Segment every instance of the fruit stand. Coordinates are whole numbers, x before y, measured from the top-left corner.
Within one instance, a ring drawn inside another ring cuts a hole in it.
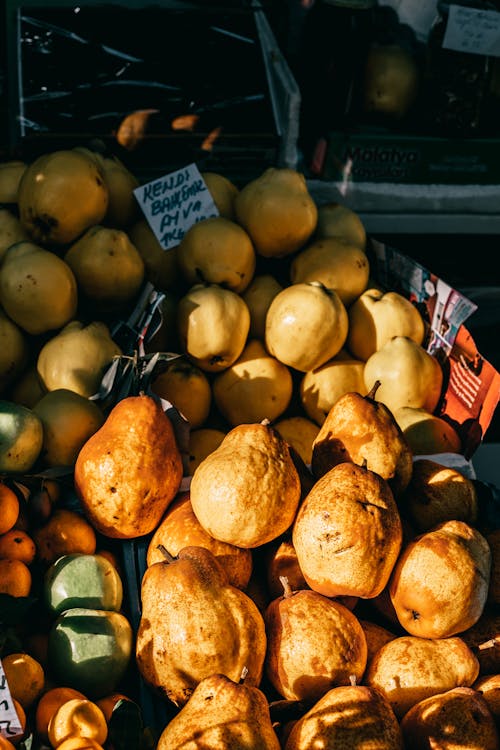
[[[181,24],[190,13],[195,39],[223,35],[254,69],[242,98],[222,86],[209,92],[224,107],[190,106],[186,98],[169,111],[167,139],[154,130],[162,107],[130,102],[131,113],[116,109],[110,93],[108,114],[117,121],[81,134],[81,117],[92,117],[85,97],[76,109],[65,87],[83,82],[63,70],[57,80],[64,107],[33,94],[44,74],[30,66],[44,48],[65,45],[127,69],[128,95],[141,80],[130,42],[97,45],[91,34],[99,3],[82,6],[80,19],[66,13],[73,6],[60,0],[49,8],[31,0],[22,6],[7,0],[8,23],[17,25],[9,59],[28,53],[25,67],[16,65],[11,148],[0,162],[0,750],[179,750],[188,746],[213,749],[313,750],[340,746],[383,750],[432,747],[433,737],[451,732],[460,747],[498,750],[500,485],[478,459],[490,442],[500,399],[500,373],[468,329],[480,306],[449,279],[377,236],[362,212],[299,169],[299,91],[263,9],[160,3]],[[256,105],[263,119],[250,131],[248,110],[238,119],[203,118],[223,110]],[[153,68],[155,83],[177,87],[172,68]],[[206,58],[207,82],[218,61]]]

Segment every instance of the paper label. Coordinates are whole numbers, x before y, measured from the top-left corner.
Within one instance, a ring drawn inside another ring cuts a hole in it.
[[[1,660],[0,661],[0,735],[10,740],[22,735],[23,731],[12,699]]]
[[[146,218],[161,246],[167,250],[179,244],[188,229],[194,224],[204,219],[220,215],[208,188],[195,164],[190,164],[183,168],[136,188],[134,194]]]
[[[493,10],[482,10],[450,4],[448,18],[442,47],[447,49],[474,54],[489,56],[500,57],[500,13]]]

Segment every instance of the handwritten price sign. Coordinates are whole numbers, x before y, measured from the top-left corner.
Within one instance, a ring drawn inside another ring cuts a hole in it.
[[[448,19],[443,44],[444,48],[456,51],[482,55],[500,57],[500,13],[492,10],[482,10],[454,5],[450,5]]]
[[[17,713],[15,709],[1,661],[0,659],[0,735],[12,741],[14,739],[21,736],[23,732]]]
[[[203,219],[220,215],[205,182],[195,164],[191,164],[185,167],[135,189],[134,193],[144,214],[161,246],[166,250],[179,244],[187,230],[195,223]]]

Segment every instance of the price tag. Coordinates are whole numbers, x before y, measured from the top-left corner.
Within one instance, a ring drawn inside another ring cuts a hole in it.
[[[0,661],[0,735],[10,740],[22,735],[23,731],[16,711],[14,706],[1,660]]]
[[[191,164],[185,167],[139,187],[134,190],[136,198],[157,239],[162,247],[167,250],[179,244],[187,230],[195,223],[201,220],[220,215],[208,188],[195,164]]]
[[[442,46],[447,49],[474,54],[489,56],[500,57],[500,13],[492,10],[482,10],[454,5],[450,5],[447,24]]]

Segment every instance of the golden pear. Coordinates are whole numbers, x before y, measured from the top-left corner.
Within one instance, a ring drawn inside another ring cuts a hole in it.
[[[306,465],[310,465],[312,460],[312,450],[314,441],[320,429],[317,424],[303,416],[293,416],[291,417],[283,418],[274,423],[274,427],[282,436],[297,452]]]
[[[201,680],[220,673],[237,683],[245,667],[247,671],[246,685],[258,687],[262,678],[266,648],[266,635],[263,617],[250,597],[229,583],[224,569],[213,554],[203,547],[186,547],[180,551],[176,559],[154,563],[145,570],[141,585],[142,611],[136,641],[136,659],[139,672],[149,686],[179,707],[184,706]]]
[[[88,398],[97,393],[104,373],[114,357],[122,354],[120,347],[114,341],[106,324],[100,321],[94,321],[86,325],[82,321],[73,320],[45,343],[38,354],[37,363],[37,371],[43,386],[47,391],[66,388]]]
[[[206,427],[190,430],[189,438],[189,475],[192,476],[196,468],[201,462],[205,458],[217,448],[225,437],[226,432],[216,428]]]
[[[16,380],[9,392],[9,398],[14,402],[32,409],[35,405],[47,392],[40,379],[37,369],[36,363],[26,369]]]
[[[394,414],[397,409],[404,406],[423,408],[433,413],[440,399],[444,377],[440,362],[408,336],[394,336],[368,358],[365,364],[364,377],[367,388],[371,387],[376,381],[381,381],[376,397],[388,407]]]
[[[268,310],[266,320],[265,345],[270,354],[288,366],[303,372],[318,368],[337,354],[344,344],[347,336],[348,320],[346,308],[335,291],[327,289],[319,282],[296,283],[285,288],[275,296]]]
[[[394,568],[390,583],[390,596],[400,623],[408,633],[426,638],[444,638],[464,632],[478,621],[486,604],[491,566],[491,552],[486,540],[479,531],[462,521],[452,520],[443,523],[410,541],[404,548]]]
[[[268,545],[265,552],[265,561],[264,565],[267,588],[269,593],[270,599],[273,600],[283,595],[283,586],[282,579],[286,578],[288,584],[292,591],[307,589],[308,587],[299,565],[295,549],[292,542],[290,532],[285,535],[275,540]]]
[[[318,239],[309,244],[293,257],[290,268],[290,278],[292,284],[316,281],[322,283],[326,288],[335,290],[346,308],[350,307],[354,302],[366,289],[368,282],[370,270],[369,261],[363,249],[340,238],[334,237]]]
[[[292,540],[304,578],[312,589],[326,596],[358,596],[362,598],[375,598],[386,586],[399,554],[402,542],[402,527],[398,509],[388,483],[378,474],[354,463],[347,462],[335,466],[316,482],[300,506],[293,527]]]
[[[193,512],[189,492],[179,494],[168,508],[164,516],[154,532],[148,544],[146,561],[148,566],[166,559],[160,547],[164,547],[172,557],[176,557],[183,547],[197,546],[209,549],[225,569],[230,584],[240,589],[245,589],[249,582],[252,571],[252,554],[250,550],[239,548],[216,539],[211,536],[202,528]]]
[[[424,339],[425,330],[424,321],[417,308],[405,296],[393,291],[383,292],[377,289],[370,288],[359,295],[349,310],[349,331],[346,346],[354,357],[366,361],[375,352],[382,348],[384,344],[395,336],[406,336],[421,345]]]
[[[449,422],[423,408],[408,406],[403,406],[394,410],[394,416],[405,436],[411,448],[414,455],[429,455],[447,452],[459,453],[461,449],[461,440],[458,434]]]
[[[191,480],[190,491],[193,510],[203,528],[217,539],[245,548],[258,547],[278,537],[290,527],[295,517],[301,494],[300,479],[287,443],[269,424],[240,424],[228,432],[218,448],[214,451],[197,467]]]
[[[261,274],[254,277],[242,296],[249,309],[251,321],[249,335],[252,338],[257,338],[264,341],[265,337],[265,328],[267,312],[272,301],[283,288],[274,276],[270,274]]]
[[[380,384],[376,382],[370,392],[365,396],[355,392],[346,393],[335,402],[325,419],[313,444],[312,469],[314,476],[319,477],[338,464],[351,461],[359,465],[366,463],[367,468],[378,474],[387,481],[395,496],[399,497],[409,483],[413,469],[412,454],[407,442],[389,409],[375,398]]]
[[[304,716],[298,719],[291,729],[283,750],[309,750],[316,748],[347,750],[403,750],[403,745],[400,727],[388,701],[376,690],[365,685],[335,686],[310,708]]]
[[[368,390],[365,385],[364,378],[364,361],[353,358],[343,348],[337,355],[318,368],[305,373],[300,383],[300,399],[305,412],[321,427],[330,410],[339,398],[349,392],[356,392],[363,396],[367,394]]]
[[[222,174],[206,171],[202,171],[201,175],[214,201],[220,216],[233,221],[235,220],[235,210],[234,205],[236,197],[239,191],[235,184]]]
[[[360,619],[359,621],[364,632],[367,644],[367,667],[373,657],[383,645],[384,645],[398,636],[380,624],[368,620]]]
[[[215,376],[212,385],[212,390],[214,401],[219,411],[232,426],[244,423],[261,422],[264,418],[273,421],[280,417],[290,404],[293,391],[293,382],[291,373],[288,367],[267,352],[262,342],[257,339],[250,339],[236,361],[222,372]]]
[[[192,225],[187,231],[177,247],[177,264],[186,283],[190,286],[199,283],[209,283],[218,284],[239,294],[248,287],[253,278],[256,265],[256,255],[251,239],[245,230],[236,223],[221,216],[204,219]]]
[[[419,532],[425,532],[441,523],[452,520],[459,520],[474,526],[478,516],[478,499],[474,482],[459,471],[441,464],[433,460],[422,458],[414,462],[412,477],[404,495],[402,506],[408,516],[413,527]]]
[[[133,191],[140,186],[139,179],[115,156],[101,158],[105,181],[108,189],[108,206],[103,222],[107,226],[117,229],[125,229],[138,220],[140,215],[139,204]]]
[[[134,300],[142,285],[145,275],[144,263],[140,254],[123,230],[96,225],[87,230],[66,252],[64,258],[74,273],[79,289],[91,305],[97,304],[100,308],[106,311],[118,310]]]
[[[212,392],[211,385],[205,373],[200,368],[188,361],[180,358],[172,361],[165,370],[156,375],[150,384],[152,392],[174,405],[189,423],[191,429],[198,429],[205,423],[210,411],[212,400]]]
[[[402,719],[401,728],[406,750],[421,750],[421,748],[432,748],[436,750],[457,750],[461,748],[469,750],[497,750],[500,746],[500,739],[494,718],[484,697],[480,692],[469,687],[456,687],[445,692],[428,697],[412,707]]]
[[[415,705],[426,698],[457,687],[470,687],[479,675],[479,663],[471,650],[460,637],[430,639],[406,635],[390,640],[373,655],[364,677],[363,683],[379,690],[389,702],[399,720]]]
[[[264,693],[257,687],[240,681],[232,680],[224,674],[213,674],[201,680],[193,692],[187,704],[167,723],[158,740],[157,750],[183,750],[189,747],[209,748],[213,750],[280,750],[280,744],[271,721],[269,705]]]
[[[330,202],[318,206],[318,212],[317,225],[315,235],[318,239],[330,237],[338,237],[344,239],[349,243],[355,245],[363,250],[366,248],[366,230],[359,214],[347,206],[336,202]]]
[[[52,332],[66,325],[76,314],[78,302],[78,292],[77,281],[71,268],[65,261],[53,252],[31,242],[21,241],[9,247],[4,254],[0,271],[0,303],[7,314],[18,326],[28,333],[34,335]]]
[[[309,192],[304,175],[294,169],[270,167],[259,176],[242,187],[235,199],[235,208],[236,220],[249,234],[258,254],[267,258],[287,256],[301,248],[310,238],[315,230],[317,221],[317,207]]]
[[[487,704],[489,709],[493,716],[498,727],[500,720],[500,674],[493,674],[481,676],[473,683],[472,688],[482,694]]]
[[[366,638],[358,619],[347,607],[312,590],[292,591],[285,577],[283,581],[284,594],[270,603],[264,616],[267,638],[267,649],[265,665],[267,677],[278,693],[286,699],[313,702],[318,700],[334,686],[351,684],[351,678],[360,683],[366,666],[367,652]]]
[[[177,327],[182,349],[195,364],[203,370],[209,372],[219,372],[233,364],[242,353],[247,340],[250,323],[250,314],[247,306],[241,296],[231,290],[223,288],[215,284],[204,285],[196,284],[179,300],[177,312]]]

